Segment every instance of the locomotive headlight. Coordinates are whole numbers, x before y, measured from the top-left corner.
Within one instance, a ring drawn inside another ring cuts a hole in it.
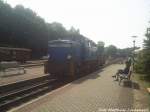
[[[70,55],[71,54],[67,55],[67,59],[71,59],[73,57]]]

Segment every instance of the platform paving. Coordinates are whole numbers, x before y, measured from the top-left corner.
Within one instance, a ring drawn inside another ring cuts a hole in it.
[[[129,109],[138,109],[145,110],[142,112],[148,112],[148,108],[145,100],[138,98],[134,98],[138,95],[134,95],[137,94],[139,90],[140,92],[140,88],[137,83],[133,82],[131,83],[127,82],[123,84],[119,85],[118,86],[118,82],[113,80],[112,76],[117,70],[118,69],[123,67],[123,65],[115,64],[117,65],[112,65],[105,68],[87,76],[73,82],[69,84],[64,87],[58,89],[26,104],[20,107],[16,108],[10,111],[17,112],[110,112],[116,112],[120,109],[128,112],[132,111]],[[138,99],[138,103],[136,100],[134,99]],[[139,101],[141,100],[142,102]]]

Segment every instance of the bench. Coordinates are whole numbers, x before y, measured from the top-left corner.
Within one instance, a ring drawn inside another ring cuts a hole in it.
[[[6,76],[6,72],[17,71],[17,74],[25,74],[26,72],[24,68],[25,67],[20,67],[20,64],[18,62],[12,61],[14,62],[0,62],[0,68],[3,73],[2,77],[3,76]]]
[[[130,80],[130,79],[132,72],[130,70],[128,74],[119,74],[118,76],[119,82],[118,80],[119,84],[120,86],[121,81],[124,80]]]

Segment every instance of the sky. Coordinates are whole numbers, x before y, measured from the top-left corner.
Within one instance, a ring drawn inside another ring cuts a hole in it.
[[[66,29],[70,29],[71,26],[75,27],[76,29],[80,29],[80,33],[87,37],[96,42],[101,41],[105,42],[105,46],[112,45],[112,44],[120,48],[132,47],[133,45],[133,40],[132,36],[137,36],[136,41],[136,46],[142,47],[143,41],[145,37],[146,28],[149,26],[150,16],[150,0],[4,0],[8,3],[13,7],[14,7],[19,4],[23,5],[24,7],[32,9],[34,11],[40,16],[45,19],[46,22],[59,22],[63,24],[63,25]]]

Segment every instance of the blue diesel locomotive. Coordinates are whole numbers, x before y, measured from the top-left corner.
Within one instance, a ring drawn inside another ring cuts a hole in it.
[[[77,77],[81,75],[89,73],[95,70],[99,67],[100,64],[97,51],[97,47],[95,43],[94,42],[90,40],[85,38],[85,39],[79,42],[78,41],[66,40],[57,40],[49,41],[48,46],[48,61],[45,63],[44,68],[45,73],[47,73],[51,74],[51,76],[59,78],[62,78],[66,76],[73,77]]]

